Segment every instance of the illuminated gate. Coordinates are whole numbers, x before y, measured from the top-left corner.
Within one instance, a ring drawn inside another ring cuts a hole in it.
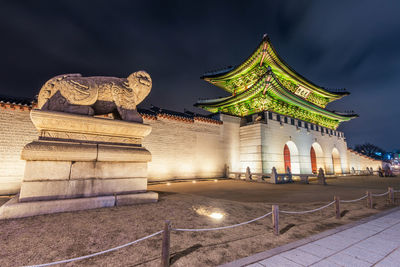
[[[339,152],[335,147],[332,152],[332,160],[333,172],[334,174],[338,174],[342,173],[341,165],[341,161]]]
[[[287,145],[285,143],[284,150],[284,159],[285,173],[287,170],[288,167],[291,171],[291,164],[290,155],[290,151]]]
[[[317,162],[316,155],[315,151],[313,147],[311,147],[310,153],[311,163],[312,173],[317,173]]]

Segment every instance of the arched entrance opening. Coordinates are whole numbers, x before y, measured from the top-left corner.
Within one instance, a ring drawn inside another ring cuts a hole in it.
[[[333,148],[332,153],[332,159],[333,173],[336,174],[341,174],[342,172],[340,156],[339,151],[338,152],[337,148]]]
[[[318,173],[318,169],[321,168],[325,170],[325,165],[322,147],[321,147],[319,143],[315,142],[316,143],[313,143],[310,149],[310,157],[312,173]]]
[[[311,147],[310,151],[311,165],[312,173],[316,174],[317,172],[317,160],[315,151],[313,147]]]
[[[287,145],[288,144],[285,144],[284,149],[284,168],[285,172],[289,167],[290,171],[292,168],[291,168],[290,151]]]
[[[296,174],[300,173],[299,153],[297,147],[293,141],[288,141],[285,145],[283,151],[284,166],[284,170],[286,173],[288,166],[291,171],[291,172]]]

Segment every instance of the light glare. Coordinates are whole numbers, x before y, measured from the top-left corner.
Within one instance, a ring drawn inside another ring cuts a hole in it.
[[[223,218],[223,214],[218,212],[214,212],[209,215],[209,216],[214,219],[218,219],[218,220]]]

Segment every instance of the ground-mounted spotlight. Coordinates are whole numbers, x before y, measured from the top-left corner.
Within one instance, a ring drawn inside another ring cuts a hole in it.
[[[216,212],[214,212],[210,214],[209,217],[211,217],[211,218],[219,220],[223,218],[224,215],[222,213]]]
[[[197,214],[211,218],[217,220],[221,220],[225,215],[225,213],[221,210],[217,209],[214,207],[201,206],[197,206],[197,207],[194,206],[192,207]]]
[[[218,179],[214,179],[214,182],[218,182]]]
[[[169,182],[167,182],[166,185],[169,186],[172,184]]]
[[[192,183],[196,183],[196,180],[193,180]]]

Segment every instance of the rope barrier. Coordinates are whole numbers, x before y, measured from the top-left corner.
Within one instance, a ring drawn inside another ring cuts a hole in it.
[[[367,197],[367,195],[366,195],[362,197],[357,199],[349,200],[340,200],[341,203],[347,203],[356,202],[361,200]]]
[[[57,264],[68,263],[74,261],[82,260],[117,250],[134,244],[160,234],[164,232],[164,230],[161,230],[145,237],[136,240],[113,248],[106,250],[87,255],[79,257],[58,261],[43,264],[24,266],[27,267],[40,267],[49,266]],[[185,231],[189,232],[190,231],[194,232],[209,231],[220,230],[232,228],[251,223],[266,217],[274,213],[271,211],[261,216],[251,220],[244,222],[232,225],[225,226],[212,228],[194,229],[174,228],[170,230],[179,231]],[[321,210],[330,206],[336,202],[335,200],[327,204],[318,208],[312,210],[302,211],[286,211],[282,210],[279,212],[286,214],[303,214],[315,212]],[[343,203],[347,203],[359,201],[366,198],[367,194],[357,199],[349,200],[339,200]],[[383,196],[389,194],[389,191],[381,194],[372,194],[372,196]],[[394,190],[391,192],[396,193],[400,192],[400,190]]]
[[[209,231],[225,229],[231,228],[247,224],[258,220],[268,216],[272,214],[272,212],[269,212],[257,218],[244,222],[237,224],[226,226],[213,228],[195,229],[188,229],[178,228],[174,228],[171,230],[180,231],[193,231],[197,232],[204,231]]]
[[[281,213],[292,214],[302,214],[309,213],[324,209],[325,208],[335,203],[335,201],[333,201],[329,203],[328,204],[318,208],[312,210],[296,212],[297,211],[286,211],[282,210],[280,211]]]
[[[84,256],[59,261],[42,264],[37,265],[33,265],[25,266],[26,267],[36,267],[49,266],[57,264],[67,263],[69,262],[81,260],[96,256],[110,252],[129,246],[157,235],[162,233],[164,231],[162,230],[147,236],[131,242],[127,243],[123,245],[99,252],[91,254]]]
[[[371,195],[375,197],[382,196],[389,194],[389,191],[386,192],[381,194],[373,194]]]

